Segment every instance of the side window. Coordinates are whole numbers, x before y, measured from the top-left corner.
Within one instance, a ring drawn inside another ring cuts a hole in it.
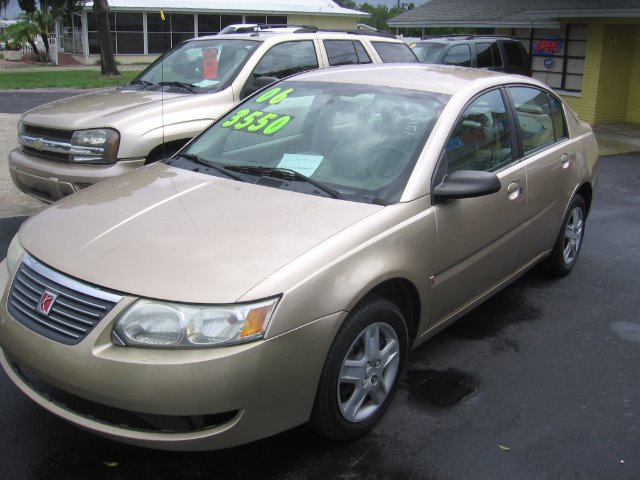
[[[466,108],[458,120],[445,147],[448,166],[448,173],[458,170],[468,170],[497,171],[512,161],[512,151],[510,127],[503,99],[499,90],[493,90],[478,97]]]
[[[453,45],[449,50],[446,55],[444,59],[444,64],[449,65],[454,65],[458,66],[471,67],[471,56],[470,49],[469,45]]]
[[[289,75],[299,72],[318,68],[318,62],[314,45],[312,41],[291,41],[276,45],[267,52],[255,68],[252,75],[254,79],[258,77],[267,76],[278,78],[283,78]]]
[[[370,59],[363,47],[359,41],[343,40],[327,40],[323,41],[327,54],[330,66],[364,63],[371,63]]]
[[[568,138],[566,123],[563,106],[561,101],[553,96],[549,95],[549,101],[551,110],[551,114],[553,121],[556,142],[562,139]]]
[[[490,43],[479,43],[475,44],[477,63],[477,68],[483,68],[502,67],[502,60],[499,49],[496,43]]]
[[[524,67],[526,63],[524,48],[521,48],[521,46],[514,42],[505,41],[503,45],[507,59],[508,65],[512,67]]]
[[[520,132],[522,138],[523,150],[525,155],[540,149],[555,142],[554,124],[548,99],[547,94],[540,90],[530,87],[510,87],[509,90],[515,109]]]
[[[358,59],[358,63],[363,64],[373,63],[370,57],[366,51],[364,47],[360,41],[354,41],[353,44],[355,48]]]
[[[411,49],[404,43],[385,42],[379,41],[373,41],[372,44],[384,63],[418,63],[418,59]]]

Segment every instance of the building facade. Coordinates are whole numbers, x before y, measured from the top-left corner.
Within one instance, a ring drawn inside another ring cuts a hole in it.
[[[109,21],[116,60],[121,63],[133,63],[152,60],[181,41],[198,36],[215,34],[228,25],[246,23],[312,25],[322,28],[355,29],[359,18],[369,15],[355,10],[343,8],[330,0],[175,0],[168,1],[136,0],[109,0]],[[89,1],[80,13],[73,15],[68,23],[58,26],[59,49],[88,65],[99,62],[99,49],[96,19]]]
[[[554,88],[583,119],[591,123],[640,123],[640,7],[640,0],[539,0],[534,4],[524,0],[433,0],[394,18],[388,24],[399,29],[413,27],[423,28],[425,33],[431,27],[459,27],[472,29],[491,28],[497,33],[515,36],[522,41],[532,58],[532,75]]]

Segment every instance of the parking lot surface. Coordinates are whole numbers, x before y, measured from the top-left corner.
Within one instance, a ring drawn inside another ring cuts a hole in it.
[[[605,157],[601,162],[600,181],[586,228],[585,240],[577,265],[568,277],[553,281],[534,270],[412,353],[397,396],[383,420],[370,433],[356,440],[342,444],[325,440],[303,427],[245,446],[222,451],[187,454],[159,452],[123,445],[85,433],[44,412],[17,390],[4,374],[0,374],[0,467],[2,479],[183,479],[206,478],[237,479],[525,479],[634,479],[640,478],[640,372],[637,367],[640,355],[640,277],[640,154]],[[0,219],[0,256],[4,256],[10,239],[26,216]],[[2,132],[0,145],[8,141]]]

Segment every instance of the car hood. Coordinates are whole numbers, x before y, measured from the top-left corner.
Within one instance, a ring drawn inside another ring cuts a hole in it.
[[[175,301],[199,303],[233,303],[258,283],[320,243],[384,207],[285,191],[187,171],[161,164],[156,164],[103,182],[64,199],[26,222],[20,231],[19,238],[27,251],[44,263],[68,275],[90,283],[127,294]]]
[[[60,128],[71,130],[102,127],[107,126],[118,126],[118,122],[126,119],[135,110],[153,110],[161,108],[162,103],[168,108],[177,101],[193,97],[196,102],[202,101],[198,95],[140,90],[108,90],[70,97],[49,103],[26,112],[22,117],[23,122],[43,127]],[[153,112],[144,112],[148,114]]]

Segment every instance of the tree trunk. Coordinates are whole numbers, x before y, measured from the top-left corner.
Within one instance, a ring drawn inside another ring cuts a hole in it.
[[[115,61],[111,37],[108,12],[109,6],[107,0],[94,0],[93,5],[93,10],[96,16],[98,37],[101,56],[101,74],[108,76],[120,75]]]

